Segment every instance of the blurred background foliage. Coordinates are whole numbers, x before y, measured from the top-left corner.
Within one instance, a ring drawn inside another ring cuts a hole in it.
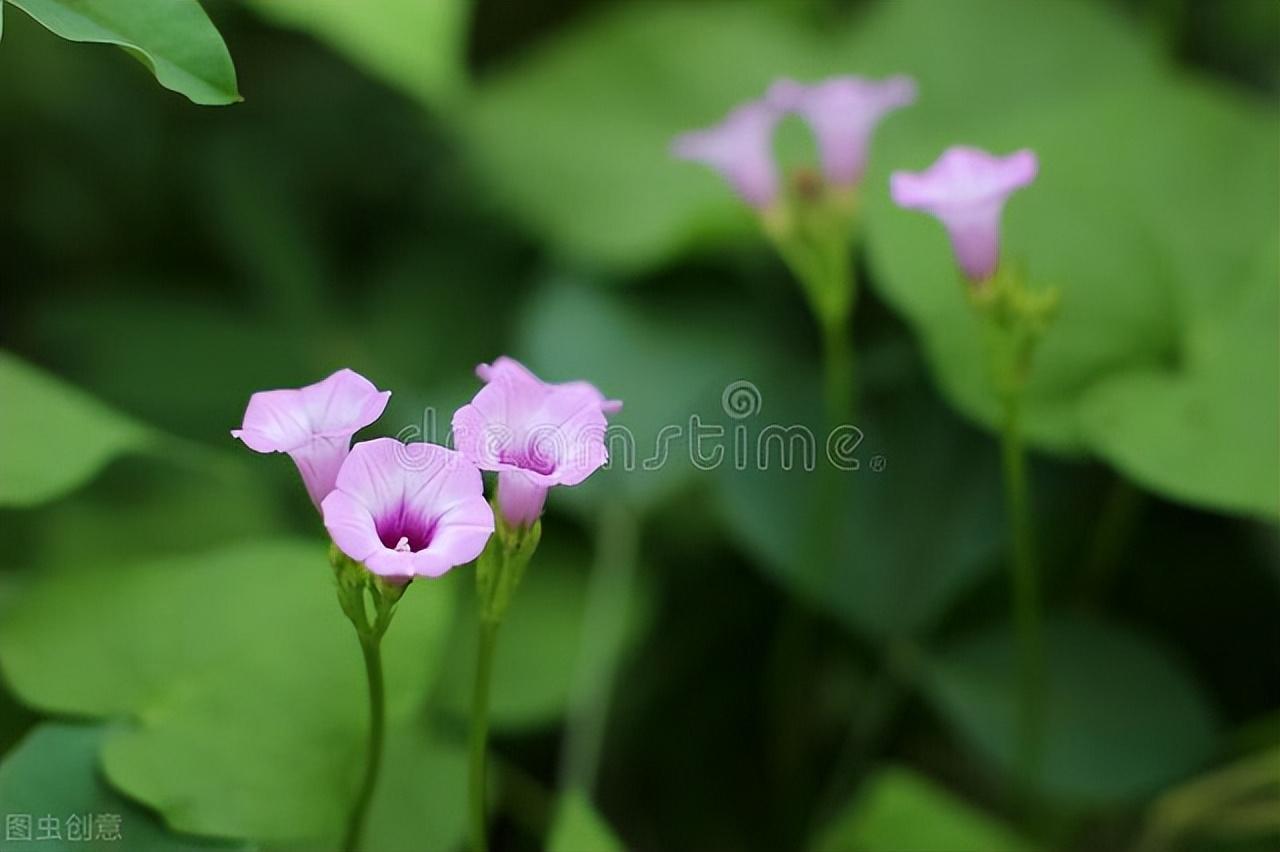
[[[697,470],[680,440],[659,470],[610,470],[551,500],[544,546],[499,644],[494,704],[498,849],[969,850],[1021,849],[1264,850],[1280,844],[1280,555],[1279,366],[1280,6],[1270,0],[939,0],[613,3],[596,0],[249,0],[204,4],[233,55],[243,104],[206,111],[157,86],[125,55],[57,40],[9,3],[0,48],[0,245],[4,259],[0,312],[0,812],[122,814],[129,849],[326,849],[352,796],[364,723],[358,657],[333,600],[317,520],[287,461],[251,457],[227,437],[252,390],[302,384],[349,365],[396,393],[373,433],[443,435],[453,409],[472,394],[474,364],[508,352],[553,379],[588,378],[619,399],[643,461],[666,424],[727,424],[721,390],[747,378],[763,395],[751,436],[767,423],[819,425],[817,341],[797,290],[754,233],[755,223],[713,176],[667,156],[672,134],[711,122],[778,76],[911,73],[920,82],[920,103],[892,117],[877,137],[865,186],[859,317],[861,467],[832,491],[797,471]],[[1039,151],[1043,175],[1008,207],[1006,244],[1036,280],[1061,287],[1064,307],[1038,358],[1029,425],[1049,603],[1050,705],[1041,815],[1028,825],[1009,791],[1013,697],[992,402],[940,228],[887,204],[887,172],[922,167],[951,142]],[[463,833],[464,735],[472,638],[470,572],[413,586],[388,642],[394,736],[366,847],[377,852],[459,848]],[[811,519],[831,499],[841,508],[841,545],[832,556],[813,546]],[[805,134],[785,126],[778,145],[788,163],[810,156]],[[233,100],[233,82],[204,97]]]

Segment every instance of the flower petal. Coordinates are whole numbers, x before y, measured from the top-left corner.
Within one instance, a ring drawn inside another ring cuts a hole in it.
[[[832,184],[847,186],[858,183],[865,169],[869,144],[876,127],[885,115],[893,110],[913,103],[916,97],[916,84],[910,77],[898,76],[879,81],[853,76],[831,77],[809,87],[786,78],[773,84],[766,98],[778,108],[800,114],[812,128],[818,145],[824,174]]]
[[[947,229],[958,263],[969,278],[975,281],[986,281],[994,274],[998,265],[1000,220],[1005,202],[1012,192],[1031,183],[1038,172],[1038,160],[1031,150],[1021,150],[1002,159],[979,149],[957,146],[947,150],[930,168],[921,173],[895,172],[891,177],[891,196],[898,206],[929,212],[940,220]]]
[[[781,113],[768,101],[752,101],[737,107],[718,126],[681,135],[673,141],[672,152],[676,157],[702,163],[721,173],[741,197],[754,207],[765,208],[771,205],[778,196],[779,182],[772,146],[773,133]]]

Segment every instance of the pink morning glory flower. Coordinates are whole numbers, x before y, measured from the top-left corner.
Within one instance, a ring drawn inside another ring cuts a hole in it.
[[[408,580],[415,576],[436,577],[479,556],[494,529],[494,515],[483,494],[482,473],[462,455],[444,447],[423,443],[404,444],[392,438],[382,438],[356,444],[341,467],[334,488],[322,503],[323,521],[334,543],[346,555],[385,579]]]
[[[917,90],[914,80],[905,76],[896,76],[880,81],[853,76],[837,76],[808,86],[789,79],[778,80],[770,89],[766,99],[780,111],[798,113],[810,125],[817,142],[824,175],[831,184],[838,186],[853,186],[860,180],[865,169],[869,144],[875,129],[886,114],[915,102]]]
[[[498,471],[498,508],[509,526],[530,526],[540,514],[550,486],[579,484],[608,460],[605,444],[606,416],[621,410],[621,402],[608,399],[592,385],[583,381],[555,384],[542,381],[519,362],[505,356],[477,367],[477,375],[486,383],[469,404],[456,411],[452,423],[456,448],[483,470]]]
[[[367,379],[349,369],[342,369],[320,382],[298,389],[286,389],[256,392],[250,399],[241,428],[231,432],[251,449],[261,453],[281,452],[290,455],[300,472],[309,495],[317,508],[332,489],[340,468],[348,455],[353,434],[378,419],[390,398],[390,391],[380,391]]]
[[[752,101],[737,107],[718,126],[682,134],[673,141],[672,150],[677,157],[707,165],[721,174],[747,203],[759,209],[770,207],[778,196],[779,180],[772,147],[773,132],[782,113],[767,101]]]
[[[1037,157],[1031,150],[1021,150],[1005,157],[996,156],[975,148],[957,146],[949,149],[923,173],[895,172],[891,178],[891,194],[895,203],[904,208],[925,211],[937,217],[947,229],[958,264],[973,282],[985,282],[995,274],[999,259],[999,233],[1002,210],[1009,195],[1017,189],[1029,185],[1037,175],[1038,167]]]

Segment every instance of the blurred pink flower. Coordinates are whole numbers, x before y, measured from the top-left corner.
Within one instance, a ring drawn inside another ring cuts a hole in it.
[[[837,186],[853,186],[860,180],[865,169],[870,141],[876,127],[886,114],[914,102],[917,94],[916,82],[910,77],[898,75],[879,81],[853,76],[832,77],[812,85],[806,85],[785,78],[775,82],[765,99],[781,112],[794,112],[803,117],[810,126],[817,141],[823,172],[828,182]]]
[[[974,148],[957,146],[949,149],[928,169],[921,173],[895,172],[891,177],[891,194],[895,203],[904,208],[925,211],[937,217],[947,229],[958,264],[969,278],[976,282],[986,281],[994,275],[999,261],[999,230],[1003,206],[1012,192],[1031,183],[1039,170],[1035,153],[1024,149],[1002,158]]]
[[[423,443],[403,444],[393,438],[382,438],[356,444],[339,470],[335,487],[322,503],[324,523],[334,543],[346,555],[384,578],[408,580],[415,576],[436,577],[479,556],[494,529],[494,515],[483,494],[482,473],[462,455],[444,447]]]
[[[689,132],[676,137],[672,145],[673,154],[680,158],[705,164],[720,173],[743,199],[754,207],[761,209],[771,206],[778,196],[779,182],[772,145],[773,132],[782,113],[766,101],[751,101],[737,107],[718,125],[707,129]]]
[[[377,420],[382,413],[390,396],[390,391],[378,391],[372,383],[350,369],[342,369],[320,382],[301,388],[257,392],[251,396],[241,428],[231,432],[251,449],[261,453],[282,452],[290,455],[300,472],[309,495],[317,508],[332,489],[340,468],[347,457],[353,433]]]
[[[458,410],[452,420],[455,443],[459,451],[483,470],[498,471],[498,507],[505,521],[512,526],[528,526],[541,514],[547,491],[552,485],[578,485],[608,460],[605,444],[606,415],[620,411],[622,402],[608,399],[590,383],[579,381],[557,384],[544,382],[515,360],[504,356],[477,367],[477,374],[486,384],[469,403]]]

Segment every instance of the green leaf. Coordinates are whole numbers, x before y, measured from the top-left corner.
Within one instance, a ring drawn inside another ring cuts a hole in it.
[[[548,530],[528,567],[498,633],[490,700],[490,725],[496,729],[519,731],[549,724],[563,715],[568,704],[581,648],[588,559],[586,553],[558,539]],[[460,577],[462,602],[433,704],[457,719],[469,719],[473,681],[477,621],[473,575]],[[641,592],[630,602],[626,627],[610,637],[614,646],[605,652],[612,658],[622,654],[640,632],[650,611],[647,594]]]
[[[235,542],[277,534],[287,524],[276,489],[266,488],[256,458],[236,458],[236,446],[221,452],[209,451],[196,471],[166,459],[141,458],[128,465],[116,465],[75,496],[31,514],[24,525],[30,541],[19,554],[8,557],[17,567],[89,565],[101,561],[106,553],[112,562],[151,560],[166,554],[185,554]],[[277,473],[293,494],[303,491],[296,470],[286,460]]]
[[[936,3],[931,0],[894,0],[848,22],[813,31],[775,4],[638,2],[611,6],[482,82],[465,124],[471,153],[495,195],[539,235],[569,253],[621,266],[640,267],[662,262],[709,239],[721,240],[755,231],[753,218],[717,176],[703,167],[675,160],[668,151],[675,134],[718,122],[736,103],[761,96],[771,81],[782,75],[811,79],[831,74],[911,73],[920,79],[923,105],[948,116],[998,115],[1069,92],[1111,85],[1114,75],[1137,75],[1153,67],[1147,52],[1117,16],[1089,4],[1054,4],[1046,9],[1009,2]],[[876,144],[872,160],[902,165],[893,147]]]
[[[863,395],[855,421],[863,438],[844,461],[857,469],[839,469],[829,464],[815,367],[780,361],[771,372],[751,375],[760,398],[759,414],[730,423],[729,442],[747,448],[744,468],[726,460],[715,473],[716,495],[724,522],[758,566],[788,589],[861,633],[882,639],[922,635],[960,594],[995,567],[1004,539],[998,469],[993,445],[948,414],[922,385],[909,353],[870,349],[859,368],[863,378]],[[814,467],[807,470],[795,443],[788,468],[778,429],[805,430],[814,438]]]
[[[609,826],[594,808],[586,795],[577,789],[562,794],[558,802],[547,846],[548,852],[622,852],[625,848]]]
[[[609,448],[612,462],[582,485],[551,496],[552,504],[570,505],[587,514],[604,499],[624,499],[641,511],[650,509],[696,479],[701,472],[690,462],[688,428],[692,414],[709,422],[720,415],[723,388],[747,374],[759,359],[756,342],[764,332],[748,313],[708,299],[679,298],[655,302],[619,292],[604,292],[581,281],[551,280],[534,295],[524,313],[515,354],[549,380],[588,379],[610,397],[623,400],[622,412],[610,417]],[[680,435],[664,435],[664,430],[682,428]]]
[[[43,573],[23,594],[23,603],[0,627],[0,667],[20,698],[43,711],[124,719],[102,746],[106,774],[123,792],[158,809],[171,827],[196,834],[271,839],[332,837],[341,828],[358,780],[368,728],[365,677],[354,632],[339,610],[324,547],[318,542],[279,541],[244,544],[198,555]],[[448,621],[450,601],[438,584],[423,582],[409,588],[384,644],[389,714],[393,724],[412,716],[424,699]]]
[[[249,3],[269,19],[310,33],[346,54],[353,62],[431,106],[452,101],[465,85],[465,53],[470,0],[364,0],[360,3],[318,2],[311,0],[253,0]]]
[[[0,429],[5,441],[0,446],[0,506],[32,506],[52,500],[82,485],[118,454],[145,449],[155,436],[142,426],[114,412],[83,393],[6,352],[0,351]]]
[[[425,852],[452,852],[461,847],[466,831],[467,799],[465,779],[468,771],[466,749],[459,743],[454,743],[415,725],[390,732],[382,769],[367,821],[362,848],[370,850],[421,850]]]
[[[1046,668],[1048,675],[1045,740],[1041,768],[1040,788],[1052,795],[1089,804],[1135,799],[1150,794],[1194,770],[1212,755],[1216,742],[1215,722],[1207,700],[1190,676],[1155,644],[1124,629],[1091,620],[1060,618],[1049,622],[1046,637]],[[928,662],[923,687],[939,712],[977,749],[1004,769],[1012,765],[1015,749],[1015,658],[1011,631],[1002,627],[955,644]]]
[[[153,816],[108,788],[98,777],[97,752],[106,732],[102,727],[46,722],[34,729],[0,764],[0,814],[31,816],[32,842],[0,840],[0,851],[36,848],[61,852],[78,849],[103,851],[123,848],[145,852],[195,852],[199,850],[246,850],[248,846],[178,836],[163,829]],[[111,841],[90,828],[90,841],[70,837],[68,820],[84,820],[87,816],[97,820],[97,831],[108,827],[100,820],[114,818],[119,838]],[[52,815],[58,822],[60,840],[39,840],[38,819]]]
[[[814,847],[815,852],[901,852],[905,850],[969,850],[985,852],[1021,852],[1033,848],[1001,822],[981,812],[918,773],[904,767],[891,767],[882,770],[866,781],[858,794],[821,833]]]
[[[196,0],[132,0],[122,3],[111,0],[5,0],[24,11],[55,34],[72,41],[118,45],[148,67],[162,86],[182,94],[197,104],[224,105],[242,100],[238,92],[234,66],[220,35]]]
[[[1028,396],[1027,428],[1034,444],[1065,451],[1093,450],[1164,495],[1212,508],[1275,516],[1277,511],[1276,396],[1274,281],[1280,222],[1267,187],[1280,180],[1275,115],[1216,91],[1183,84],[1142,82],[1065,103],[1051,102],[966,125],[920,107],[884,134],[909,168],[924,167],[957,136],[1000,152],[1030,146],[1041,158],[1041,173],[1035,184],[1012,197],[1005,214],[1005,255],[1026,264],[1033,282],[1060,287],[1063,306],[1035,356]],[[881,293],[916,326],[944,392],[963,412],[994,428],[1000,412],[985,366],[986,355],[942,230],[932,218],[891,208],[883,169],[869,178],[870,253]]]

